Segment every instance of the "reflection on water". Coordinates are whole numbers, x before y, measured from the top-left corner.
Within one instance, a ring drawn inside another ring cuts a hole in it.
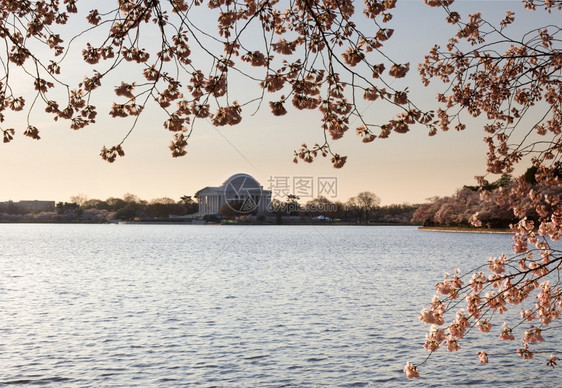
[[[461,344],[463,351],[448,357],[438,354],[422,367],[423,379],[407,382],[401,370],[406,361],[419,362],[426,354],[422,347],[427,327],[417,321],[417,314],[433,296],[433,286],[446,270],[469,269],[489,257],[510,250],[511,238],[507,235],[450,234],[421,232],[411,227],[250,226],[124,225],[0,225],[0,384],[63,386],[223,386],[227,387],[332,386],[395,386],[400,384],[441,386],[489,384],[506,387],[526,385],[527,379],[537,386],[554,386],[560,373],[545,368],[542,358],[522,363],[513,355],[490,356],[490,365],[479,366],[475,354],[484,343],[472,338]]]

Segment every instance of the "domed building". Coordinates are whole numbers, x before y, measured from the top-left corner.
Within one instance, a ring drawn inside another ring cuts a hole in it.
[[[208,215],[216,215],[220,214],[220,209],[225,205],[231,206],[233,210],[242,214],[258,214],[266,212],[271,202],[271,190],[264,190],[257,180],[248,174],[238,173],[228,178],[221,186],[215,187],[206,187],[200,190],[196,193],[199,203],[199,210],[198,214],[201,216]]]

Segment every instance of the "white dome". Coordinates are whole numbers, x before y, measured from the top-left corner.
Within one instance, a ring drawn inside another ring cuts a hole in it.
[[[261,189],[260,185],[256,179],[249,175],[244,173],[239,173],[233,175],[224,182],[222,186],[231,186],[240,188],[251,189]]]

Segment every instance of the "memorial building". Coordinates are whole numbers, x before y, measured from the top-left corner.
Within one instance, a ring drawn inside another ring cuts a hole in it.
[[[257,180],[248,174],[238,173],[227,179],[221,186],[215,187],[206,187],[195,193],[199,203],[199,216],[220,214],[220,210],[224,205],[228,205],[242,214],[261,214],[266,212],[271,202],[271,190],[264,190]]]

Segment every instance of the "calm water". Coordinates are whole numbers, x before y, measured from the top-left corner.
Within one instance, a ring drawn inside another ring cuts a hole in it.
[[[116,225],[0,225],[0,385],[35,385],[81,387],[123,386],[154,387],[189,386],[218,387],[419,386],[483,385],[498,386],[555,386],[561,379],[560,369],[551,370],[544,365],[547,354],[523,363],[514,355],[493,355],[488,365],[478,365],[476,353],[484,341],[495,342],[497,331],[482,340],[472,338],[461,344],[463,350],[448,358],[437,355],[420,368],[424,378],[414,381],[405,380],[402,369],[406,361],[417,363],[427,354],[422,347],[427,327],[417,320],[417,314],[432,298],[434,284],[442,278],[443,271],[459,267],[467,271],[490,256],[510,251],[511,236],[421,232],[412,227],[248,226]]]

